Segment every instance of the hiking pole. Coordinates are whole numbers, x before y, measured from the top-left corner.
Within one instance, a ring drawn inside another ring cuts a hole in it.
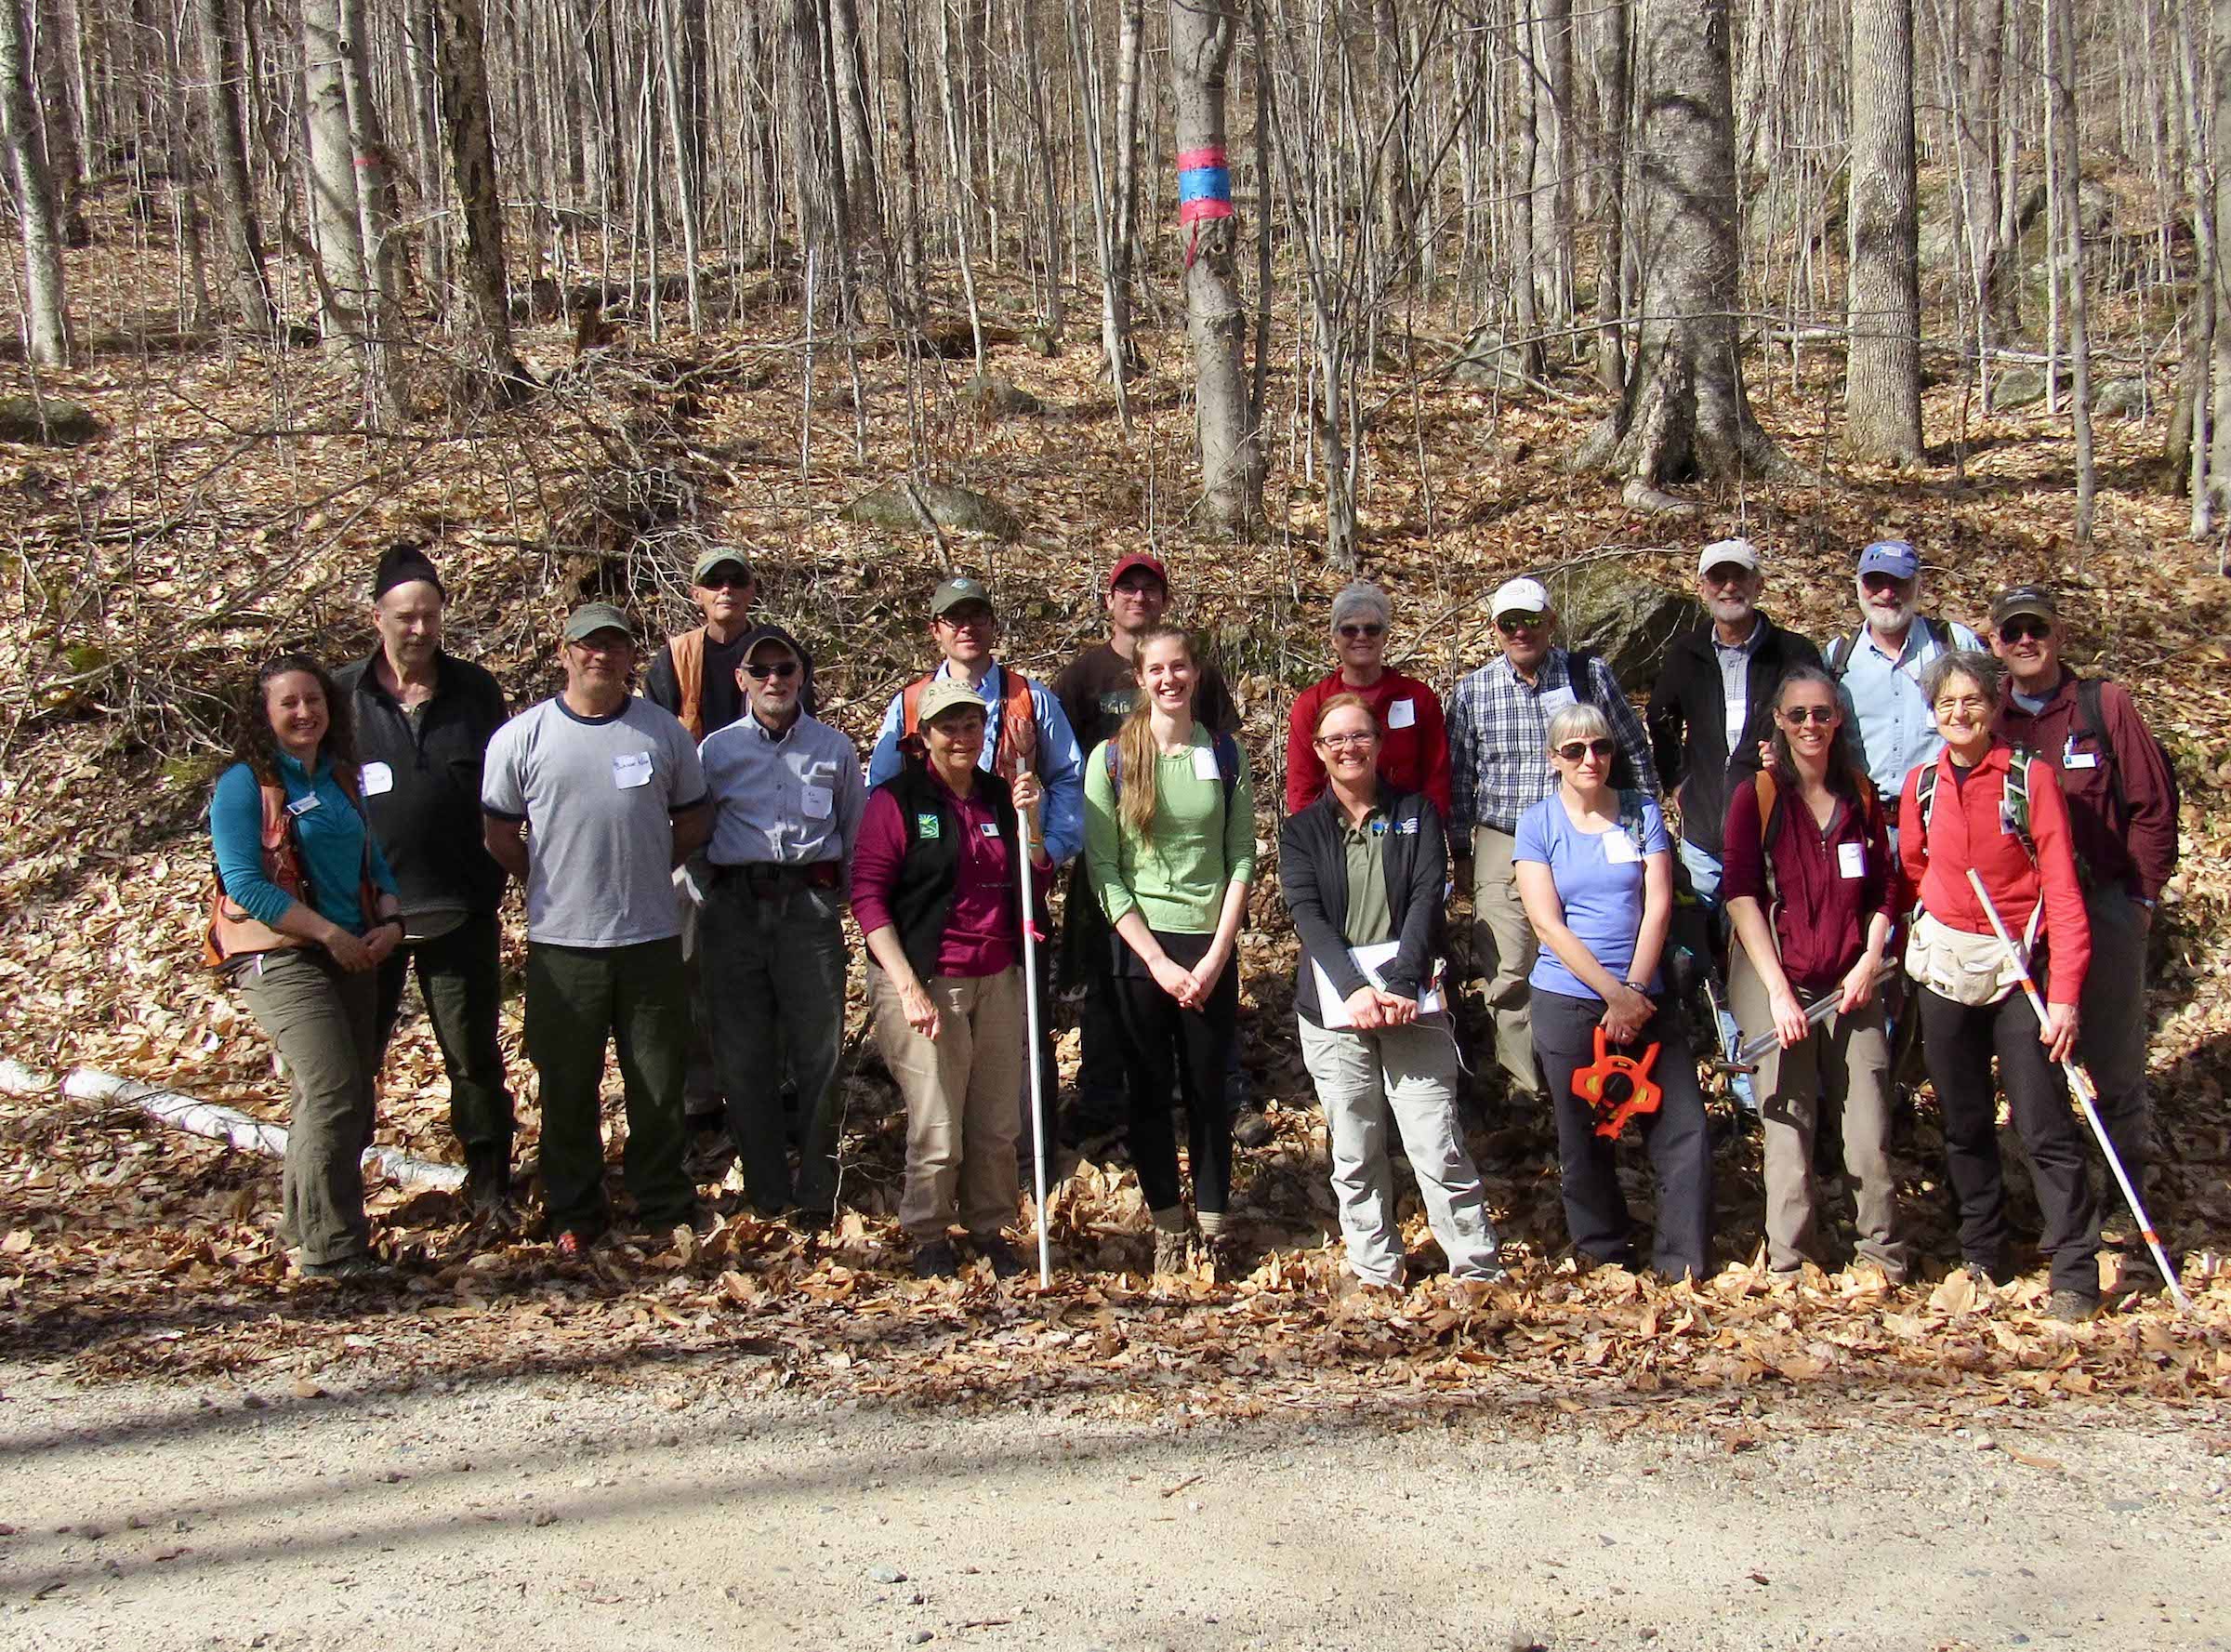
[[[1028,811],[1016,811],[1021,851],[1017,854],[1026,1015],[1026,1062],[1032,1126],[1039,1274],[1042,1289],[1050,1286],[1049,1246],[1047,1213],[1046,1136],[1042,1094],[1041,1039],[1032,855],[1032,823]]]
[[[2131,1182],[2097,1111],[2095,1088],[2082,1064],[2071,1057],[2061,1063],[2084,1115],[2106,1156],[2106,1162],[2178,1309],[2189,1315],[2194,1307],[2179,1280],[2154,1229],[2140,1196]],[[2021,985],[2042,1027],[2049,1024],[2048,1009],[2031,975],[2026,958],[2007,929],[1978,874],[1972,866],[1966,874],[1996,934],[2014,964]]]
[[[1842,996],[1839,990],[1831,989],[1804,1008],[1804,1017],[1808,1026],[1817,1026],[1834,1012]],[[1759,1057],[1780,1046],[1778,1031],[1769,1031],[1754,1037],[1744,1044],[1738,1053],[1738,1060],[1744,1063],[1755,1063]]]

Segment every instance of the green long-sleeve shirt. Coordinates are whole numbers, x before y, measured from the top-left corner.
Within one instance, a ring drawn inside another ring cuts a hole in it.
[[[1188,752],[1156,760],[1157,799],[1152,831],[1143,840],[1121,825],[1117,789],[1110,772],[1110,741],[1095,748],[1086,765],[1086,857],[1090,884],[1112,925],[1137,909],[1153,931],[1203,935],[1215,932],[1229,883],[1251,882],[1256,863],[1251,778],[1243,748],[1228,811],[1210,733],[1196,722]],[[1124,788],[1139,783],[1139,778],[1125,773]]]

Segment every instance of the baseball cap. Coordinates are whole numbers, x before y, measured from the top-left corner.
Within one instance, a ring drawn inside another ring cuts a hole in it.
[[[1732,563],[1750,572],[1756,572],[1761,564],[1760,555],[1756,548],[1745,538],[1731,538],[1707,545],[1699,554],[1697,572],[1700,576],[1717,567]]]
[[[929,684],[922,693],[917,706],[917,726],[927,726],[942,714],[957,707],[970,707],[983,714],[986,708],[983,701],[976,691],[951,680],[940,678]]]
[[[1496,590],[1490,601],[1490,618],[1498,618],[1508,613],[1548,613],[1551,606],[1550,596],[1545,587],[1536,579],[1521,577],[1509,580]]]
[[[2057,622],[2057,605],[2049,588],[2041,585],[2029,584],[2014,587],[2001,593],[1993,602],[1990,612],[1990,624],[1995,628],[2010,618],[2019,615],[2032,615]]]
[[[930,601],[930,612],[932,617],[940,616],[955,607],[970,602],[982,603],[988,608],[995,607],[989,588],[977,580],[964,576],[949,579],[935,588]]]
[[[1111,569],[1106,585],[1111,591],[1130,571],[1144,570],[1154,575],[1162,585],[1166,593],[1170,586],[1165,563],[1152,555],[1142,552],[1133,552],[1123,556]]]
[[[569,617],[562,631],[562,640],[569,642],[580,641],[600,631],[615,628],[634,641],[635,626],[619,607],[606,602],[589,602],[577,607]]]
[[[706,551],[697,558],[693,567],[692,583],[696,586],[706,586],[709,575],[722,566],[733,564],[743,572],[747,582],[753,578],[753,571],[746,558],[735,550],[717,548]]]
[[[1858,561],[1856,572],[1861,577],[1872,574],[1882,574],[1902,581],[1917,578],[1920,569],[1919,551],[1908,542],[1898,538],[1873,542],[1864,549]]]

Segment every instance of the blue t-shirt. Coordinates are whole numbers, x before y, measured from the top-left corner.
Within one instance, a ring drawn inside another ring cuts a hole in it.
[[[1551,868],[1567,925],[1606,971],[1622,980],[1631,964],[1643,915],[1645,856],[1670,852],[1670,842],[1657,804],[1644,800],[1641,844],[1622,826],[1598,833],[1586,832],[1573,825],[1559,792],[1553,792],[1521,816],[1512,859],[1544,864]],[[1600,1001],[1600,996],[1582,983],[1545,945],[1528,978],[1534,989]],[[1660,975],[1654,970],[1649,991],[1660,990]]]

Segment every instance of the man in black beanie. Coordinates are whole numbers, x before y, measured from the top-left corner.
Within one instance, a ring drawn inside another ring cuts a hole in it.
[[[405,939],[380,966],[377,1003],[382,1051],[398,1017],[406,977],[414,967],[451,1086],[451,1125],[466,1155],[466,1202],[476,1217],[501,1218],[508,1212],[514,1114],[497,1039],[500,985],[498,911],[507,876],[483,847],[481,816],[482,773],[487,744],[508,715],[502,691],[492,674],[442,650],[445,589],[430,560],[416,546],[397,543],[382,556],[374,578],[371,617],[380,646],[335,674],[355,720],[363,798],[371,824],[398,881]]]

